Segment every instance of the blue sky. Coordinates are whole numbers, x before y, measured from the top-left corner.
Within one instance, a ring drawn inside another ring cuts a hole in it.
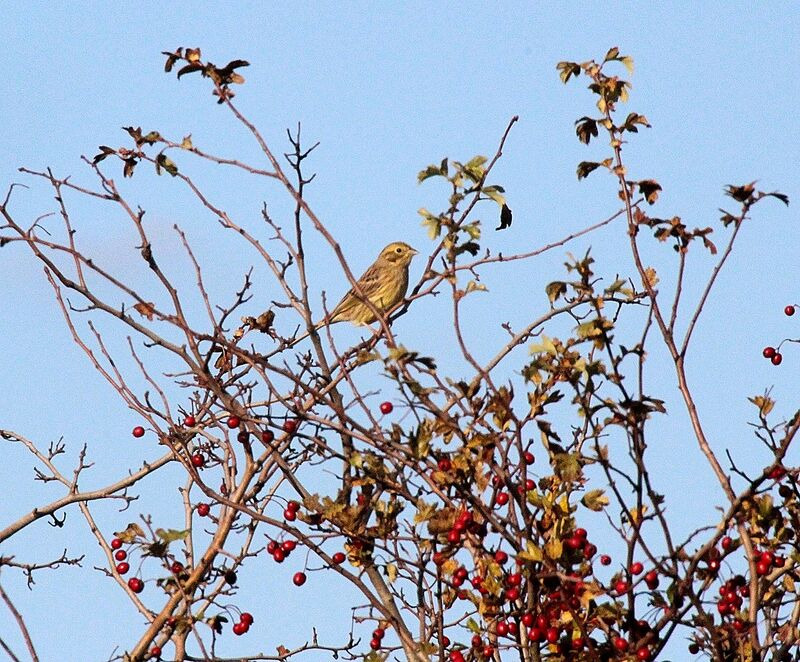
[[[691,372],[714,443],[746,456],[756,453],[748,431],[745,398],[771,385],[791,412],[798,385],[799,349],[790,347],[779,370],[758,358],[761,346],[798,332],[780,312],[786,303],[797,303],[798,188],[797,169],[800,147],[796,126],[800,21],[793,3],[672,3],[502,3],[402,3],[236,3],[210,7],[156,3],[9,3],[0,6],[0,62],[4,75],[0,105],[0,187],[20,181],[32,186],[15,197],[16,212],[31,220],[55,207],[48,191],[16,171],[23,165],[91,181],[80,155],[94,155],[98,144],[123,145],[127,139],[120,127],[133,124],[178,138],[187,134],[207,150],[256,161],[260,155],[246,134],[211,98],[203,80],[164,74],[162,50],[196,45],[216,64],[240,57],[251,61],[236,102],[280,153],[286,149],[285,129],[301,122],[308,141],[321,141],[311,166],[319,174],[309,192],[310,203],[339,240],[358,274],[387,242],[401,237],[423,251],[430,246],[416,209],[441,206],[445,193],[434,184],[416,185],[417,170],[446,156],[461,160],[492,152],[511,115],[520,115],[493,180],[504,185],[516,219],[510,231],[485,235],[493,250],[508,252],[537,247],[611,215],[616,209],[614,181],[597,173],[583,183],[575,179],[575,164],[604,154],[602,145],[583,146],[574,138],[573,121],[595,109],[583,83],[562,86],[554,69],[558,60],[599,58],[614,44],[636,60],[630,109],[645,114],[654,127],[637,135],[626,151],[630,172],[657,179],[665,189],[653,213],[682,216],[690,226],[716,227],[723,186],[759,179],[759,188],[787,192],[794,205],[765,204],[755,212],[698,328]],[[74,348],[39,266],[20,246],[0,250],[0,393],[0,423],[43,444],[63,436],[73,452],[87,442],[98,465],[92,486],[137,464],[142,455],[127,433],[137,421]],[[42,659],[105,659],[111,652],[106,634],[137,630],[138,617],[91,567],[102,559],[90,536],[43,524],[0,552],[38,558],[63,549],[86,554],[85,570],[40,574],[32,593],[15,574],[5,570],[0,580],[29,618]],[[165,178],[143,177],[124,186],[163,231],[164,251],[175,251],[174,277],[189,279],[167,228],[178,222],[197,242],[213,294],[222,297],[236,286],[247,259],[227,237],[217,240],[211,221]],[[560,276],[565,250],[520,267],[512,279],[487,274],[490,297],[475,300],[471,341],[479,345],[497,335],[497,317],[521,320],[545,304],[543,284]],[[662,462],[665,482],[682,488],[673,513],[687,517],[700,501],[712,505],[719,497],[693,446],[675,398],[674,384],[665,368],[663,382],[654,379],[650,392],[677,405],[654,456]],[[288,223],[289,202],[272,183],[217,175],[217,171],[197,166],[196,173],[233,214],[256,221],[261,200]],[[129,231],[95,207],[74,201],[84,243],[135,276],[142,272]],[[57,492],[31,482],[31,460],[17,448],[3,448],[1,517],[3,524]],[[617,225],[568,247],[578,255],[591,245],[603,276],[631,272]],[[401,322],[410,344],[433,351],[441,337],[425,322],[440,313],[429,305]],[[336,300],[344,290],[332,256],[321,241],[309,240],[321,270],[314,287]],[[308,598],[267,576],[264,589],[290,613]],[[164,516],[177,512],[175,484],[153,489],[141,509],[163,507]],[[64,608],[92,595],[86,631],[76,636],[73,619]],[[345,614],[315,613],[312,605],[301,621],[336,625]],[[101,518],[108,531],[132,518],[100,508]],[[284,629],[293,623],[263,609],[260,618]],[[698,256],[689,273],[702,276],[712,263]],[[666,270],[671,260],[647,249],[654,263]],[[12,630],[7,612],[0,610],[0,633]],[[495,211],[487,207],[487,228],[493,227]],[[234,641],[229,654],[248,652]]]

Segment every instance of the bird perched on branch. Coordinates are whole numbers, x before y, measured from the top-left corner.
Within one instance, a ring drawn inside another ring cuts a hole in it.
[[[370,324],[376,320],[376,316],[366,301],[369,301],[378,312],[385,313],[402,301],[407,291],[409,280],[408,268],[413,258],[418,252],[405,242],[392,242],[383,249],[376,260],[357,281],[358,289],[352,288],[337,305],[327,318],[316,326],[343,321],[348,321],[358,324]]]

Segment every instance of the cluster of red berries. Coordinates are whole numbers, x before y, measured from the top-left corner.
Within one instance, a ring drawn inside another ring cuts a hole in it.
[[[300,503],[294,500],[290,500],[287,504],[287,506],[283,514],[285,521],[295,521],[297,513],[300,508]]]
[[[379,650],[382,645],[382,640],[385,634],[385,628],[379,627],[374,630],[372,634],[372,638],[370,642],[370,648],[373,650]]]
[[[728,580],[720,586],[719,591],[720,597],[717,604],[717,610],[722,617],[732,615],[743,606],[743,598],[749,596],[749,589],[743,575],[736,575]]]
[[[252,614],[248,612],[242,612],[240,616],[239,622],[234,624],[232,630],[235,635],[240,636],[247,632],[254,621]]]
[[[272,539],[267,546],[267,551],[273,558],[275,562],[282,563],[287,558],[288,558],[292,551],[296,548],[297,544],[294,540],[286,540],[280,543]]]
[[[782,361],[782,354],[773,347],[772,346],[768,346],[763,349],[762,354],[765,358],[770,360],[774,366],[780,365]]]
[[[774,346],[766,346],[762,351],[763,357],[771,361],[772,364],[777,366],[781,364],[783,358],[781,353]],[[795,313],[796,307],[793,305],[787,305],[784,309],[785,316],[793,316]]]

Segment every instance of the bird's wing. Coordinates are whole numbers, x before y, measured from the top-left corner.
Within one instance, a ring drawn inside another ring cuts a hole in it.
[[[364,299],[371,300],[372,295],[378,291],[380,284],[380,270],[376,265],[372,265],[361,277],[357,282],[363,298],[356,294],[355,289],[351,289],[336,306],[330,317],[334,322],[338,316],[343,317],[357,306],[365,305]]]

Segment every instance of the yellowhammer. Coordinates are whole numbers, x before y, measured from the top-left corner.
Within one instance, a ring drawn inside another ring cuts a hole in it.
[[[376,320],[374,313],[364,301],[368,300],[379,312],[387,312],[403,300],[407,291],[409,279],[408,269],[413,257],[419,252],[404,242],[392,242],[383,249],[376,260],[357,281],[360,292],[351,289],[336,306],[328,318],[317,326],[323,325],[327,321],[331,322],[348,321],[358,324],[370,324]]]

